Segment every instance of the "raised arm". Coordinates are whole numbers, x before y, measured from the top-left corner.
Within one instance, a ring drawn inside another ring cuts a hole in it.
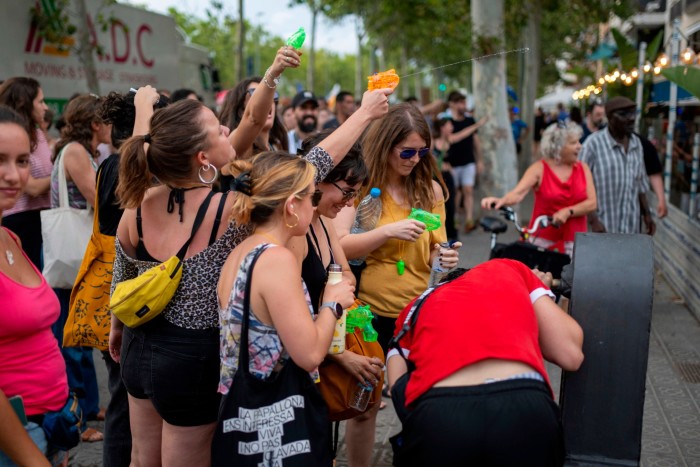
[[[301,52],[289,46],[283,46],[278,51],[272,64],[266,71],[263,80],[256,88],[246,106],[238,127],[230,132],[229,139],[239,158],[244,158],[249,156],[252,150],[253,144],[266,122],[272,106],[276,88],[273,81],[280,77],[286,68],[297,68],[300,63]]]
[[[155,88],[154,88],[149,85],[147,85],[138,89],[134,97],[135,115],[135,122],[132,135],[144,135],[149,133],[150,129],[150,120],[154,112],[154,106],[158,101],[160,97]]]
[[[356,111],[337,129],[318,145],[322,148],[332,157],[334,165],[337,165],[345,156],[352,146],[360,137],[369,124],[374,120],[382,117],[387,114],[389,106],[388,101],[388,96],[394,91],[390,89],[378,89],[380,90],[366,91],[363,96],[361,107]]]
[[[488,116],[481,118],[478,122],[463,129],[458,132],[449,135],[448,140],[451,144],[459,142],[473,134],[482,126],[488,121]]]

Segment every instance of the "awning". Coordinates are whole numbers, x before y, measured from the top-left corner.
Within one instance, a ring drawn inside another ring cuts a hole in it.
[[[596,49],[593,53],[586,57],[589,60],[600,60],[609,58],[614,57],[617,52],[617,48],[615,44],[601,43]]]
[[[649,103],[660,105],[668,105],[670,96],[670,81],[666,80],[654,83],[651,90]],[[683,88],[678,85],[677,92],[677,98],[678,105],[696,105],[700,104],[700,101]]]

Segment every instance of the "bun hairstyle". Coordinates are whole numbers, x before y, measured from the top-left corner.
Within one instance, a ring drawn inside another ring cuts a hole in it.
[[[132,136],[136,113],[134,103],[135,92],[130,92],[126,94],[122,94],[115,92],[111,92],[103,101],[98,113],[104,123],[112,124],[111,136],[113,146],[118,149],[120,145]],[[158,101],[154,106],[154,110],[167,106],[170,101],[166,96],[161,95]]]
[[[33,122],[33,102],[39,93],[40,85],[38,81],[32,78],[26,77],[13,77],[4,81],[0,87],[0,104],[8,107],[12,109],[22,117],[24,122],[22,125],[29,135],[31,151],[35,150],[37,142],[37,134],[35,129],[38,122]]]
[[[136,208],[141,204],[146,192],[153,184],[153,177],[157,178],[158,182],[173,187],[183,186],[193,181],[194,157],[199,151],[205,151],[208,147],[207,131],[202,124],[201,114],[204,104],[195,100],[185,99],[155,112],[150,121],[150,134],[130,137],[120,148],[120,158],[119,181],[116,194],[123,208]],[[149,143],[148,149],[143,145]]]
[[[303,158],[279,151],[261,153],[248,160],[234,160],[229,166],[231,174],[235,177],[232,187],[234,191],[234,197],[230,218],[240,225],[250,223],[258,225],[268,221],[273,215],[277,209],[289,196],[304,191],[315,179],[315,167]],[[249,189],[240,188],[249,180]]]

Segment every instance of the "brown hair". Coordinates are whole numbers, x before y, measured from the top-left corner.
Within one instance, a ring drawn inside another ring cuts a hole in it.
[[[278,207],[290,196],[305,190],[315,179],[315,169],[313,165],[301,157],[293,156],[281,151],[260,153],[249,160],[235,160],[229,164],[231,173],[235,178],[248,171],[251,182],[250,195],[238,191],[234,191],[234,199],[231,211],[231,218],[239,224],[245,224],[251,222],[257,225],[265,222],[270,219]]]
[[[373,122],[367,130],[362,140],[362,146],[365,159],[369,172],[368,182],[361,190],[358,200],[367,195],[372,187],[378,187],[384,192],[387,185],[387,169],[389,156],[396,146],[414,132],[424,139],[428,148],[431,144],[431,136],[429,127],[420,111],[413,105],[409,103],[402,103],[390,107],[387,115],[381,119]],[[436,202],[434,190],[431,182],[434,177],[446,193],[448,192],[432,153],[420,159],[406,180],[405,187],[411,206],[428,210],[432,209]]]
[[[80,143],[87,151],[90,155],[94,156],[92,145],[93,133],[92,123],[101,123],[102,121],[98,113],[103,99],[93,94],[82,94],[69,101],[63,113],[65,124],[61,129],[61,137],[57,143],[51,160],[54,161],[63,148],[69,143],[74,142]]]
[[[122,144],[120,151],[119,181],[116,193],[123,208],[135,208],[140,205],[146,192],[153,184],[153,176],[160,183],[175,187],[191,182],[194,166],[193,159],[196,154],[208,148],[207,132],[202,123],[201,113],[205,105],[195,100],[185,99],[155,112],[150,121],[150,134],[132,137]],[[144,147],[146,136],[151,139],[147,151]]]
[[[246,98],[250,84],[255,83],[259,84],[263,81],[261,77],[250,77],[241,81],[233,88],[227,92],[218,117],[221,124],[228,127],[232,131],[238,127],[240,123],[244,113],[246,105]],[[287,132],[277,112],[275,112],[273,124],[269,134],[269,143],[275,145],[276,149],[284,151],[289,151]],[[256,139],[253,144],[253,154],[268,151],[269,148],[260,147]]]
[[[36,126],[38,122],[34,122],[33,117],[33,102],[36,98],[40,89],[40,85],[38,81],[32,78],[26,77],[13,77],[4,81],[0,87],[0,104],[8,106],[17,112],[24,120],[24,127],[28,134],[30,139],[30,147],[32,152],[36,149],[37,139],[37,135]]]

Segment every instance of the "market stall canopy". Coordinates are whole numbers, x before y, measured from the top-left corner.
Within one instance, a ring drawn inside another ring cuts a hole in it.
[[[545,112],[556,108],[557,104],[562,103],[568,106],[568,105],[572,99],[572,94],[577,90],[572,87],[559,87],[554,91],[535,100],[535,107],[542,107]]]

